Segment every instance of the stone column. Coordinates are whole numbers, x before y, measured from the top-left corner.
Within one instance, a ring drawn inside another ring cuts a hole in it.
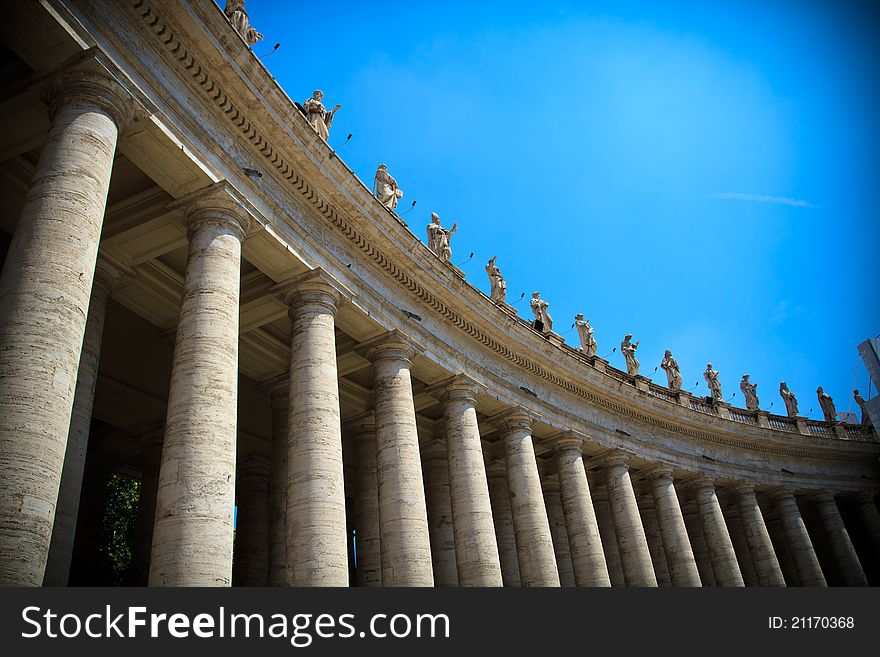
[[[588,587],[592,586],[607,587],[611,586],[598,524],[582,456],[582,441],[574,436],[564,436],[555,442],[557,472],[575,582],[578,587]]]
[[[612,453],[599,459],[604,465],[608,491],[608,496],[621,560],[627,586],[636,587],[657,587],[657,582],[635,495],[633,489],[627,463],[629,458],[621,453]]]
[[[252,454],[242,459],[238,466],[236,479],[237,517],[233,566],[233,586],[260,587],[267,585],[268,575],[268,517],[270,465],[266,458]]]
[[[232,571],[234,492],[236,450],[241,244],[249,222],[240,205],[217,185],[193,202],[187,211],[189,251],[173,357],[151,555],[149,586],[230,586]]]
[[[380,587],[382,583],[377,463],[375,421],[371,412],[347,425],[347,436],[351,436],[355,449],[355,495],[356,583],[357,587]]]
[[[440,394],[444,407],[449,480],[458,580],[461,587],[503,586],[502,575],[492,515],[491,505],[476,410],[476,395],[483,391],[484,387],[466,375],[461,374],[444,384]]]
[[[745,587],[758,587],[759,583],[754,567],[737,505],[729,500],[722,507],[723,513],[727,522],[728,531],[730,535]]]
[[[0,278],[0,407],[0,586],[38,586],[43,582],[57,502],[98,249],[118,133],[132,115],[128,95],[94,60],[83,69],[66,72],[54,83],[49,97],[51,125],[16,226]],[[56,583],[64,575],[54,568],[50,576]]]
[[[371,361],[377,440],[377,461],[379,478],[380,532],[383,586],[433,586],[431,548],[411,380],[411,360],[421,349],[395,330],[362,346],[359,351]]]
[[[678,587],[701,587],[701,581],[695,558],[673,481],[672,469],[664,466],[656,466],[647,473],[650,484],[663,545],[672,585]]]
[[[79,501],[90,427],[106,311],[112,291],[119,281],[132,273],[104,253],[98,257],[82,348],[66,449],[45,576],[43,582],[44,586],[67,586],[72,555]]]
[[[744,482],[740,482],[731,487],[733,492],[739,512],[744,532],[758,580],[761,586],[785,586],[785,580],[774,549],[752,485]]]
[[[814,494],[812,497],[818,514],[828,538],[832,552],[847,586],[867,586],[867,581],[859,559],[841,517],[833,494],[823,492]]]
[[[610,581],[613,587],[625,587],[626,583],[619,551],[615,529],[607,493],[607,484],[602,480],[601,473],[595,471],[587,475],[593,498],[593,504],[599,529]]]
[[[455,587],[459,585],[456,557],[456,552],[449,479],[449,462],[446,451],[445,442],[434,440],[421,451],[429,529],[434,583],[435,587]]]
[[[799,580],[802,586],[823,587],[827,586],[826,581],[810,538],[793,493],[787,490],[780,490],[771,495],[776,505],[780,520],[790,552],[794,561]]]
[[[569,542],[561,500],[559,483],[556,476],[550,475],[543,479],[542,484],[545,506],[548,518],[561,587],[576,587]]]
[[[671,587],[671,576],[667,563],[654,501],[651,492],[639,491],[636,486],[636,498],[650,553],[653,567],[658,586],[663,587]]]
[[[129,578],[130,585],[141,587],[147,586],[149,579],[152,538],[154,524],[164,430],[164,425],[160,425],[145,432],[141,437],[141,445],[142,475],[140,497],[134,531],[134,546]]]
[[[509,496],[506,467],[504,461],[499,459],[492,461],[486,466],[488,485],[503,582],[505,587],[521,587],[515,536]]]
[[[288,306],[292,326],[287,466],[288,476],[286,523],[287,535],[287,561],[286,574],[288,586],[348,587],[349,579],[342,444],[335,332],[335,317],[338,304],[348,294],[344,287],[324,270],[315,269],[278,284],[273,290]]]
[[[871,547],[876,558],[880,561],[880,513],[875,503],[873,493],[864,492],[857,495],[855,499],[855,503],[859,513],[860,518],[867,534]]]
[[[707,477],[699,476],[694,478],[693,483],[695,495],[704,535],[710,556],[717,585],[722,587],[739,586],[744,586],[744,582],[740,571],[735,552],[713,482]]]
[[[272,431],[270,453],[268,524],[268,567],[267,584],[272,587],[283,587],[287,585],[286,571],[287,561],[287,537],[286,518],[287,508],[289,415],[290,407],[290,376],[288,371],[281,375],[263,383],[260,387],[270,399]]]
[[[713,566],[706,539],[703,530],[698,507],[695,499],[684,500],[680,494],[679,500],[683,516],[699,573],[702,587],[714,587],[718,586],[715,578]]]
[[[531,435],[532,418],[519,408],[502,416],[502,442],[504,447],[511,508],[522,587],[559,587],[560,583],[548,518],[543,497]]]

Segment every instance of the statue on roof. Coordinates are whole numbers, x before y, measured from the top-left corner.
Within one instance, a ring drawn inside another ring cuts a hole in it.
[[[799,414],[798,403],[795,394],[788,389],[786,381],[780,382],[779,393],[782,398],[785,405],[788,417],[795,417]]]
[[[712,400],[715,404],[723,401],[722,388],[719,377],[719,372],[713,369],[711,363],[708,363],[704,375],[706,382],[711,394]]]
[[[336,111],[340,109],[341,105],[337,104],[332,110],[327,111],[322,103],[323,93],[321,90],[314,90],[313,97],[303,102],[303,110],[308,121],[318,135],[322,137],[326,142],[329,138],[329,129]]]
[[[626,362],[627,373],[633,376],[639,375],[638,374],[640,363],[635,356],[635,353],[641,341],[634,342],[636,343],[631,342],[632,334],[628,334],[625,335],[620,348]]]
[[[588,357],[594,357],[597,351],[597,343],[593,335],[594,331],[593,327],[589,324],[589,319],[584,320],[584,314],[578,313],[575,317],[575,323],[580,340],[581,351]]]
[[[250,26],[249,19],[244,7],[246,0],[227,0],[224,12],[234,28],[249,45],[254,45],[258,41],[263,39],[263,35]]]
[[[667,349],[661,362],[660,367],[667,373],[668,385],[669,389],[673,391],[680,391],[682,386],[682,378],[677,360],[673,356],[671,351]]]
[[[819,386],[816,391],[819,404],[823,413],[824,419],[827,422],[833,423],[837,421],[836,414],[837,416],[835,405],[831,396],[824,392],[823,386]]]
[[[545,334],[552,333],[552,325],[553,321],[547,310],[549,306],[548,302],[540,298],[540,292],[534,292],[530,301],[530,306],[533,312],[535,319],[534,329],[535,328]]]
[[[745,400],[746,409],[752,411],[758,410],[759,404],[759,400],[756,392],[757,384],[749,381],[750,374],[744,374],[740,383],[740,388],[744,396]]]
[[[387,208],[392,211],[396,209],[398,202],[403,196],[403,192],[398,186],[396,180],[388,173],[386,164],[379,164],[378,169],[375,175],[373,187],[373,192],[377,199]]]
[[[504,278],[501,274],[500,270],[496,265],[497,256],[493,256],[488,262],[485,269],[490,281],[491,287],[490,297],[493,302],[497,304],[505,301],[506,295],[506,283]]]
[[[451,250],[450,241],[451,235],[457,231],[457,223],[453,223],[452,228],[447,230],[441,226],[439,215],[432,212],[431,217],[431,224],[427,225],[428,246],[439,258],[445,262],[450,262],[452,253]]]
[[[861,426],[865,427],[870,424],[870,418],[867,409],[865,405],[866,401],[859,393],[859,389],[853,390],[854,399],[859,407],[861,411]]]

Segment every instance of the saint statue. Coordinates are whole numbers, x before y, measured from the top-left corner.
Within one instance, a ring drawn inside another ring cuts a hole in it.
[[[537,323],[540,322],[542,326],[541,331],[545,334],[551,333],[552,329],[552,318],[547,311],[549,303],[540,298],[540,292],[534,292],[530,301],[530,306],[535,317],[536,329],[538,328]]]
[[[490,281],[491,287],[490,297],[493,302],[497,304],[505,301],[506,295],[506,284],[505,280],[501,274],[500,270],[496,265],[497,256],[493,256],[488,262],[485,269]]]
[[[379,164],[374,180],[373,192],[376,197],[384,206],[392,211],[396,209],[398,202],[403,196],[403,191],[399,189],[395,179],[388,173],[386,164]]]
[[[660,365],[661,368],[664,369],[667,375],[669,389],[673,391],[680,391],[682,386],[682,378],[679,366],[676,360],[672,355],[671,351],[667,349],[665,352],[664,357]]]
[[[594,331],[593,327],[589,324],[589,318],[585,322],[583,314],[579,313],[575,316],[575,323],[580,340],[581,349],[584,354],[589,357],[594,357],[597,351],[597,343],[593,336]]]
[[[819,404],[822,410],[825,422],[833,423],[837,421],[836,416],[836,409],[832,397],[823,391],[823,387],[819,386],[816,391]]]
[[[628,374],[634,376],[638,374],[640,363],[635,356],[635,352],[639,345],[639,341],[633,343],[631,342],[632,334],[626,334],[624,339],[621,344],[621,353],[624,355]]]
[[[751,411],[758,411],[759,401],[756,393],[757,385],[749,381],[750,374],[744,374],[740,383],[740,388],[745,398],[746,408]]]
[[[307,119],[317,134],[327,141],[329,137],[329,129],[336,111],[342,107],[338,103],[332,110],[327,111],[322,103],[323,93],[321,90],[314,90],[313,97],[303,102],[303,109]]]
[[[782,398],[785,405],[788,417],[795,417],[799,414],[798,403],[795,394],[788,389],[786,382],[780,382],[779,393]]]
[[[263,35],[250,26],[249,19],[247,14],[244,8],[245,0],[227,0],[224,12],[234,28],[249,45],[254,45],[258,41],[263,39]]]
[[[431,224],[427,225],[428,247],[442,260],[449,263],[452,254],[450,244],[451,235],[457,231],[457,223],[454,223],[451,229],[447,230],[441,226],[439,215],[432,213],[431,218]]]
[[[861,411],[861,426],[865,427],[869,426],[870,422],[870,418],[867,410],[865,406],[865,399],[859,394],[859,390],[855,389],[857,390],[853,390],[854,398]]]
[[[712,369],[712,364],[708,362],[704,376],[711,393],[712,400],[716,403],[723,401],[722,390],[718,371]]]

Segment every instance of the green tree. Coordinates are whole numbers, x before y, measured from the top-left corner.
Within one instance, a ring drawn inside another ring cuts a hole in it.
[[[102,585],[120,586],[131,564],[134,527],[136,521],[141,488],[141,482],[114,473],[109,480],[107,490],[107,500],[103,517],[100,553],[101,557],[100,577]]]

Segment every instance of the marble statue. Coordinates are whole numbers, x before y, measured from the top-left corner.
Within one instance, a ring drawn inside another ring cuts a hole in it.
[[[660,365],[661,368],[664,369],[667,375],[669,389],[675,391],[681,390],[682,384],[682,378],[679,366],[676,360],[672,355],[671,351],[667,349],[665,352],[664,357]]]
[[[540,292],[534,292],[530,301],[530,305],[534,315],[536,323],[541,321],[542,327],[541,331],[545,334],[548,334],[552,332],[552,318],[547,311],[549,303],[540,298]]]
[[[758,411],[759,401],[756,391],[758,385],[749,381],[750,374],[744,374],[740,383],[740,388],[745,398],[745,403],[747,410],[754,411]]]
[[[386,164],[379,164],[378,169],[375,175],[373,187],[373,192],[376,197],[384,206],[392,211],[396,209],[398,202],[403,196],[403,192],[398,186],[396,180],[388,173]]]
[[[453,223],[452,228],[448,230],[444,229],[441,225],[438,213],[431,213],[431,224],[427,225],[428,247],[442,260],[448,263],[451,259],[452,253],[450,245],[450,241],[451,235],[457,231],[457,223]]]
[[[787,416],[790,417],[795,417],[799,414],[798,403],[795,394],[788,389],[786,382],[780,382],[779,393],[782,398],[786,408]]]
[[[322,137],[326,142],[329,138],[329,129],[335,114],[341,107],[338,103],[332,110],[327,111],[322,103],[323,93],[321,90],[314,90],[313,97],[303,102],[303,109],[309,122],[318,135]]]
[[[826,422],[833,423],[837,421],[835,405],[831,396],[824,392],[823,387],[819,386],[816,391],[819,404],[823,413],[824,419]]]
[[[224,12],[229,19],[234,28],[249,45],[254,45],[258,41],[263,39],[263,35],[258,32],[250,25],[248,16],[244,8],[245,0],[227,0]]]
[[[594,331],[593,327],[589,324],[589,319],[585,320],[583,314],[579,313],[575,316],[575,323],[580,340],[581,351],[588,357],[594,357],[597,351],[597,343],[593,336]]]
[[[865,406],[865,400],[859,393],[858,389],[853,390],[854,398],[861,411],[861,426],[865,427],[870,424],[870,418],[867,410]]]
[[[496,265],[497,256],[493,256],[488,262],[485,269],[490,281],[491,287],[490,297],[493,302],[497,304],[505,301],[506,295],[506,283],[504,278],[501,274],[500,270]]]
[[[710,390],[711,396],[714,403],[723,402],[722,387],[719,379],[719,375],[718,371],[712,369],[712,364],[708,363],[704,373],[704,377]]]
[[[638,374],[640,363],[635,356],[635,352],[639,345],[639,341],[633,343],[631,342],[632,334],[626,334],[624,339],[621,344],[621,353],[624,355],[628,374],[634,376]]]

